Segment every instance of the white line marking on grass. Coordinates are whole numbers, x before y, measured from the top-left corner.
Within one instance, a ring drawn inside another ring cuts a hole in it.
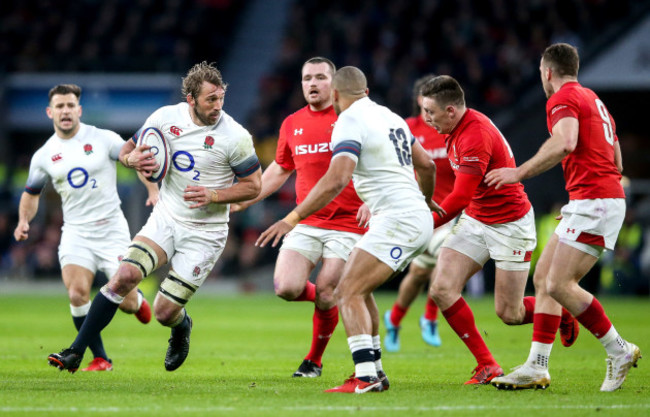
[[[547,405],[513,407],[498,405],[492,406],[478,405],[450,406],[442,405],[426,407],[390,406],[383,407],[379,406],[327,406],[323,407],[313,406],[283,407],[284,410],[299,411],[314,411],[318,410],[333,411],[357,411],[361,410],[372,411],[462,411],[511,410],[523,410],[538,409],[542,410],[553,409],[567,410],[572,409],[650,409],[650,404],[631,404],[597,405]]]
[[[459,412],[470,411],[503,410],[524,410],[537,409],[541,410],[552,409],[560,410],[623,409],[650,409],[650,404],[630,404],[590,405],[580,404],[568,405],[547,405],[512,407],[498,405],[492,406],[480,405],[452,406],[442,405],[427,407],[390,406],[308,406],[286,407],[232,407],[222,406],[165,408],[165,411],[198,413],[215,412],[241,412],[245,410],[256,410],[260,411],[267,410],[304,411],[412,411],[455,411]],[[90,407],[86,408],[74,407],[17,407],[5,406],[0,408],[0,412],[24,412],[57,413],[61,412],[74,413],[130,413],[163,411],[157,407],[121,407],[117,406],[107,407]]]

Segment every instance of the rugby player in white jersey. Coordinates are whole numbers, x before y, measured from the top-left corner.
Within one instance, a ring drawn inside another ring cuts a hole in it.
[[[31,161],[27,183],[19,204],[19,221],[13,235],[17,241],[27,240],[29,233],[29,223],[37,213],[40,195],[49,178],[62,201],[63,223],[61,240],[58,253],[63,281],[68,293],[71,313],[75,327],[79,330],[90,308],[90,293],[95,274],[99,269],[110,277],[117,271],[120,257],[129,245],[130,237],[128,225],[121,209],[116,186],[116,163],[124,140],[114,132],[81,123],[82,108],[80,104],[81,87],[71,84],[61,84],[53,87],[49,92],[49,104],[46,110],[48,117],[52,119],[55,132],[34,155]],[[125,312],[134,314],[143,324],[151,320],[151,309],[141,293],[132,288],[118,307]],[[87,343],[95,357],[84,371],[101,371],[112,370],[112,362],[107,355],[99,333]],[[158,192],[157,185],[144,181],[150,194],[147,204],[155,204]]]
[[[270,242],[274,245],[300,221],[327,204],[345,187],[352,177],[357,194],[367,205],[372,215],[368,231],[356,244],[345,266],[342,277],[335,291],[335,296],[348,338],[348,342],[355,365],[355,373],[340,386],[330,389],[325,392],[360,393],[385,390],[386,386],[378,376],[378,371],[382,371],[381,359],[376,361],[374,351],[379,349],[379,337],[374,330],[378,328],[379,314],[372,291],[391,277],[396,272],[404,269],[413,258],[424,251],[433,234],[433,223],[431,212],[441,210],[432,200],[435,183],[435,165],[427,153],[412,135],[405,121],[385,107],[378,105],[368,98],[366,75],[356,67],[343,67],[333,76],[332,93],[334,107],[339,117],[332,134],[333,157],[328,170],[303,201],[284,219],[277,222],[262,233],[256,244],[263,246]],[[421,190],[412,172],[415,167],[420,179]]]
[[[184,307],[209,274],[224,249],[228,232],[229,203],[253,199],[259,194],[261,187],[261,170],[250,133],[222,110],[227,86],[217,68],[203,61],[191,68],[183,81],[183,93],[186,97],[186,102],[160,108],[149,117],[142,128],[154,127],[164,134],[170,145],[172,166],[162,182],[159,200],[146,224],[134,238],[121,263],[118,271],[102,289],[93,302],[87,319],[72,345],[58,353],[51,354],[48,359],[53,366],[73,372],[81,359],[89,341],[111,321],[118,305],[129,291],[154,270],[170,261],[171,267],[168,275],[162,282],[154,303],[155,318],[163,325],[172,328],[164,366],[169,372],[177,369],[188,356],[192,321]],[[148,175],[159,166],[149,157],[146,146],[136,146],[137,135],[125,144],[120,155],[122,164]]]

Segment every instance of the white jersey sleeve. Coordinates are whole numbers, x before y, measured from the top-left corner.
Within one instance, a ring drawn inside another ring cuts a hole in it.
[[[229,216],[229,204],[213,204],[193,210],[188,207],[194,203],[184,201],[184,191],[188,185],[204,186],[210,189],[222,189],[232,186],[235,177],[244,177],[256,171],[259,167],[259,163],[250,133],[232,118],[223,111],[218,122],[211,126],[196,126],[190,116],[190,109],[188,103],[180,103],[173,106],[166,106],[159,109],[150,116],[141,130],[148,127],[155,127],[161,131],[169,143],[171,155],[171,167],[161,186],[159,203],[164,211],[170,216],[187,227],[205,230],[219,230],[227,227]]]
[[[49,176],[44,166],[45,151],[43,146],[32,157],[30,164],[28,177],[25,188],[26,192],[33,195],[37,195],[41,193],[49,178]],[[56,158],[55,154],[52,158]]]
[[[340,115],[335,125],[332,135],[333,157],[349,157],[357,162],[353,175],[353,182],[358,195],[366,203],[373,214],[393,212],[397,213],[423,209],[429,210],[416,181],[412,161],[412,135],[406,123],[402,118],[383,106],[378,105],[366,97],[357,101]]]
[[[116,133],[81,123],[79,131],[73,138],[63,140],[54,133],[35,154],[30,165],[30,171],[25,190],[32,194],[40,194],[49,176],[52,181],[53,187],[61,197],[64,223],[77,225],[95,222],[112,217],[120,212],[120,202],[116,185],[116,168],[115,161],[124,142]]]

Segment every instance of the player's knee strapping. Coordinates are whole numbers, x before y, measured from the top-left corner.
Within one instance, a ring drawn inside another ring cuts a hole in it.
[[[138,241],[131,244],[121,262],[130,264],[138,268],[141,272],[143,277],[148,276],[156,267],[158,263],[158,258],[153,248],[142,242]]]
[[[160,286],[159,292],[168,299],[179,306],[184,306],[194,294],[198,287],[184,280],[172,270],[163,281]]]

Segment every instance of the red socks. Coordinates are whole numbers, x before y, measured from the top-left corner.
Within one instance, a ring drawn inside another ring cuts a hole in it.
[[[535,298],[536,297],[530,296],[528,296],[523,298],[523,302],[525,309],[525,316],[523,322],[520,324],[525,324],[534,323]]]
[[[533,328],[533,334],[532,341],[547,344],[551,344],[554,342],[561,320],[560,316],[539,313],[534,315]]]
[[[409,308],[405,308],[401,307],[396,301],[393,306],[391,312],[390,319],[393,325],[397,327],[401,325],[400,324],[403,318],[406,314]]]
[[[329,341],[336,327],[339,320],[339,312],[337,306],[335,306],[328,310],[320,310],[319,308],[315,307],[313,318],[313,332],[311,349],[305,358],[306,359],[310,360],[320,367],[322,366],[322,356]]]
[[[594,297],[590,305],[583,313],[576,317],[576,318],[582,326],[590,331],[595,337],[600,339],[601,337],[605,336],[612,326],[611,322],[606,315],[602,306],[596,298]]]
[[[313,302],[315,301],[316,291],[316,285],[309,281],[307,281],[305,288],[301,294],[296,298],[292,301],[308,301]]]
[[[438,312],[439,309],[435,302],[431,297],[427,296],[427,301],[426,303],[424,316],[426,320],[432,321],[436,321],[437,320]]]
[[[442,312],[448,323],[469,349],[476,359],[479,365],[485,365],[496,364],[496,362],[481,336],[475,324],[475,320],[472,311],[465,301],[462,297],[450,307]]]

